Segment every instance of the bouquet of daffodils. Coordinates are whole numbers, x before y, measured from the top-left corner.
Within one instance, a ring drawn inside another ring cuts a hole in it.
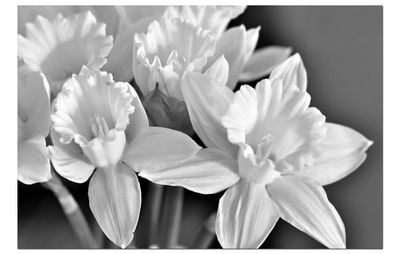
[[[193,248],[207,248],[215,235],[223,248],[259,248],[280,218],[309,235],[329,248],[346,248],[345,228],[340,216],[328,199],[322,186],[338,181],[355,170],[366,159],[366,150],[373,143],[351,128],[325,121],[325,116],[316,107],[310,107],[311,98],[307,91],[307,75],[300,55],[287,47],[275,46],[256,49],[260,27],[247,29],[243,25],[227,29],[228,23],[246,10],[244,6],[20,6],[18,21],[18,180],[25,184],[41,183],[56,195],[84,248],[100,248],[76,201],[60,180],[60,176],[76,183],[89,182],[88,193],[90,209],[105,236],[121,249],[132,245],[141,210],[142,197],[138,176],[152,182],[147,193],[150,201],[146,213],[150,214],[148,247],[179,248],[178,238],[184,189],[202,194],[224,193],[219,201],[218,210],[208,218]],[[168,207],[159,209],[165,189]],[[262,79],[254,87],[237,84]],[[162,214],[169,223],[160,228],[159,218]],[[164,236],[159,242],[154,236],[160,229]]]

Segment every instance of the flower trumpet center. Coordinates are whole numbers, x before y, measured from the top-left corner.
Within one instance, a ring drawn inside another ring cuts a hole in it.
[[[134,35],[133,56],[133,71],[135,79],[143,94],[147,95],[155,89],[156,84],[159,84],[159,88],[164,94],[177,99],[183,100],[183,96],[180,90],[180,84],[182,75],[186,72],[200,72],[206,64],[208,58],[214,54],[216,42],[214,34],[209,31],[177,18],[164,18],[160,22],[154,21],[149,25],[147,33],[138,33]]]
[[[90,120],[91,129],[94,136],[94,137],[98,137],[103,138],[107,136],[108,136],[109,131],[110,131],[105,119],[103,116],[96,114]]]
[[[262,142],[257,145],[256,155],[255,153],[256,164],[261,164],[265,162],[270,157],[272,149],[272,146],[273,136],[269,134],[268,135],[263,137],[261,141]],[[271,160],[273,160],[272,157]]]
[[[238,158],[239,170],[239,175],[243,178],[252,182],[265,185],[271,182],[281,174],[276,170],[275,160],[276,158],[272,152],[273,140],[273,135],[268,134],[263,137],[258,145],[255,153],[250,145],[242,144],[240,149]]]

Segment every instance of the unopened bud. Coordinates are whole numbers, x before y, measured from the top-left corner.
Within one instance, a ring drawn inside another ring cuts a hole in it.
[[[180,131],[188,135],[193,135],[194,133],[193,127],[192,127],[189,116],[185,102],[175,98],[170,97],[166,95],[159,89],[157,84],[155,89],[150,93],[145,96],[142,102],[147,113],[148,117],[154,127],[155,126],[164,127]]]

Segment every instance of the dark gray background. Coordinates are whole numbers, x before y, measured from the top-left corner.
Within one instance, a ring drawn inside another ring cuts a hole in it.
[[[325,188],[329,198],[340,214],[346,227],[347,248],[383,248],[383,165],[382,161],[383,103],[383,7],[337,7],[308,7],[289,7],[251,6],[230,26],[244,24],[249,28],[262,25],[258,46],[275,45],[291,46],[293,51],[301,54],[308,73],[308,90],[312,97],[311,105],[317,107],[327,116],[327,121],[342,124],[353,128],[375,142],[368,152],[368,158],[358,170],[346,178]],[[57,203],[50,192],[43,189],[40,185],[28,186],[18,183],[18,244],[20,248],[78,248],[77,243]],[[222,193],[206,196],[199,195],[186,191],[183,223],[180,241],[185,246],[190,244],[204,219],[217,208],[218,200]],[[280,220],[262,247],[271,248],[319,248],[324,247],[305,234]],[[89,219],[93,219],[88,208],[87,197],[87,184],[66,183],[77,198]],[[138,242],[141,237],[139,232],[145,233],[147,227],[139,222],[137,230]],[[142,192],[146,196],[147,182],[141,178]],[[212,247],[221,247],[215,240]],[[145,215],[142,210],[141,221]]]

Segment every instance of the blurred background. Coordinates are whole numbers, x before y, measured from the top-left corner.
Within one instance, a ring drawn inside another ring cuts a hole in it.
[[[243,14],[231,22],[230,26],[244,24],[247,29],[261,25],[260,37],[258,47],[273,45],[289,46],[302,56],[308,75],[308,90],[312,98],[311,105],[317,107],[327,117],[327,121],[348,126],[360,132],[375,143],[368,151],[368,157],[359,169],[341,181],[325,187],[329,199],[339,212],[345,224],[347,239],[347,248],[370,249],[383,248],[383,68],[383,8],[379,6],[324,6],[320,7],[314,6],[249,6]],[[52,193],[38,184],[30,186],[18,183],[18,248],[79,248],[79,244],[58,203]],[[182,225],[179,243],[184,246],[190,246],[205,219],[213,212],[217,210],[218,202],[223,193],[211,195],[200,195],[185,190]],[[320,243],[280,219],[261,248],[325,248]],[[100,233],[88,206],[87,183],[79,184],[63,181],[78,201],[83,211],[95,230]],[[136,241],[140,242],[148,228],[141,223],[146,215],[142,211],[137,230]],[[144,201],[148,184],[143,178],[139,178]],[[212,248],[221,248],[216,239],[212,243]]]

